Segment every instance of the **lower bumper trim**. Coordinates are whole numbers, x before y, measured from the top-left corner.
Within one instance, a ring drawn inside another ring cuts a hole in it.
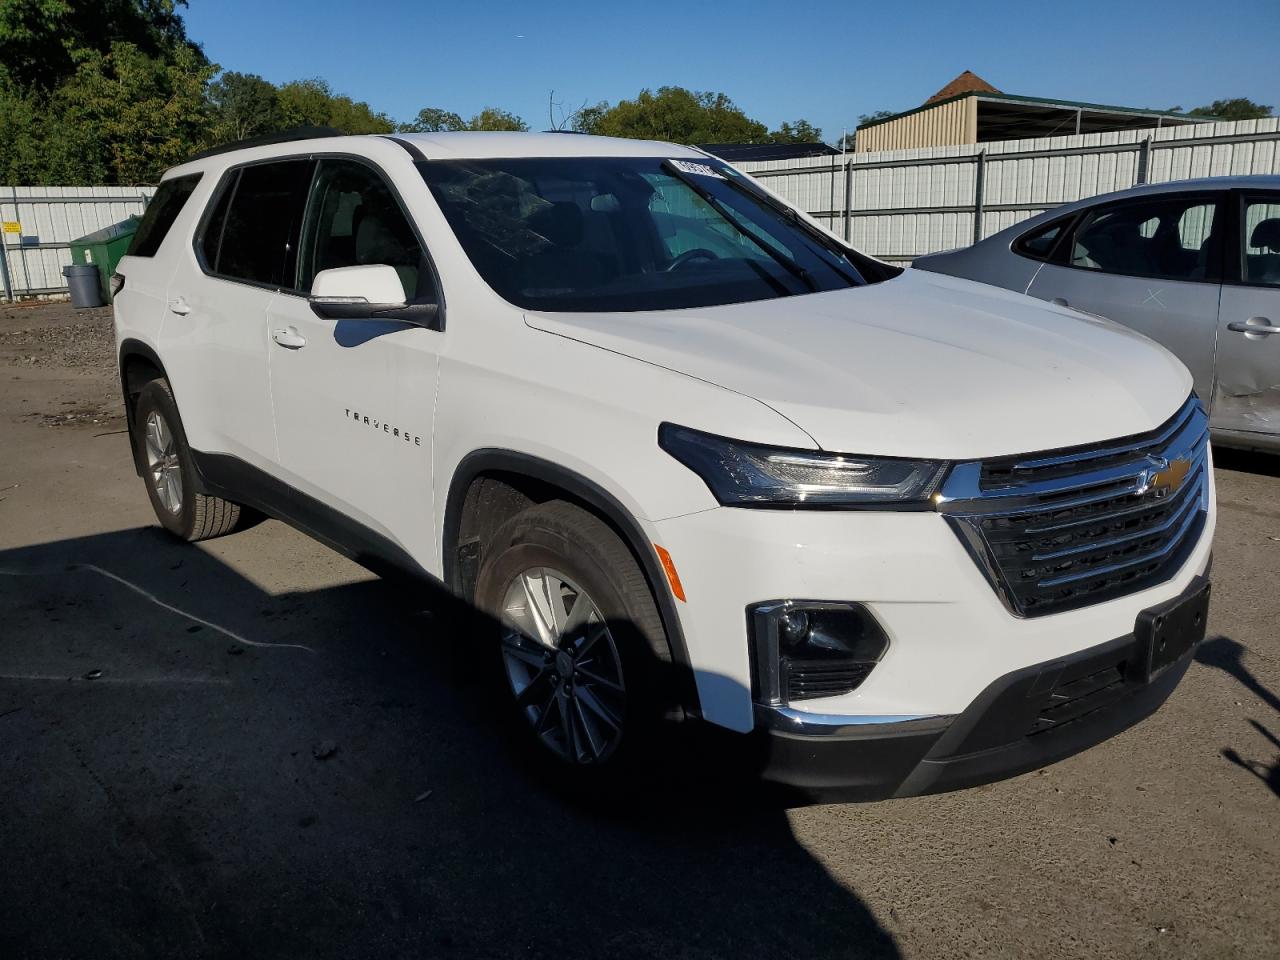
[[[959,716],[862,718],[803,715],[801,711],[758,711],[757,733],[765,739],[764,779],[794,788],[816,800],[871,800],[922,795],[954,790],[1007,778],[1054,763],[1118,734],[1155,712],[1174,690],[1189,666],[1203,632],[1185,653],[1151,681],[1144,667],[1148,653],[1133,633],[1062,658],[1017,670],[994,681]],[[1202,592],[1208,580],[1198,576],[1181,596],[1155,609],[1164,609]]]

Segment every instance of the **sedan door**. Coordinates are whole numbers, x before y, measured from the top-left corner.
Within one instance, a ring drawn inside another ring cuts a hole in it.
[[[317,272],[344,267],[384,265],[396,268],[408,302],[438,302],[433,272],[420,239],[387,176],[365,161],[342,157],[321,159],[311,191],[300,247],[297,289],[278,293],[267,310],[271,382],[276,431],[284,482],[315,499],[327,514],[318,523],[345,527],[344,538],[403,565],[424,564],[434,551],[431,441],[439,354],[444,333],[398,320],[332,320],[313,313],[307,297]],[[347,520],[354,520],[362,530],[353,530]]]
[[[1245,435],[1236,439],[1255,440],[1266,447],[1280,443],[1280,193],[1243,195],[1240,199],[1238,245],[1232,245],[1232,260],[1227,269],[1228,282],[1223,286],[1220,311],[1221,327],[1219,335],[1212,422],[1215,429]]]
[[[1042,266],[1027,291],[1029,295],[1102,316],[1146,334],[1175,354],[1191,370],[1198,395],[1208,401],[1212,394],[1220,286],[1221,194],[1175,193],[1105,204],[1087,212],[1067,239],[1063,257]]]

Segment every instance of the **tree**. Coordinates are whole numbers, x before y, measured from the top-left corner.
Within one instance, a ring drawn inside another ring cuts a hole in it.
[[[577,132],[587,134],[597,134],[604,116],[611,109],[607,101],[601,101],[594,105],[581,107],[570,119],[570,128]]]
[[[800,119],[793,123],[783,122],[778,129],[769,133],[769,139],[776,143],[822,143],[822,129],[813,126],[808,120]]]
[[[208,97],[213,115],[213,143],[223,143],[271,133],[285,128],[284,116],[276,87],[258,75],[224,72],[209,86]]]
[[[203,66],[208,63],[199,47],[188,39],[178,7],[186,5],[186,0],[5,0],[0,5],[0,74],[21,88],[49,91],[76,73],[78,63],[89,53],[108,54],[116,42],[129,43],[145,56],[171,61],[180,49]]]
[[[395,125],[387,114],[374,111],[367,102],[355,101],[344,95],[334,94],[327,82],[319,77],[288,82],[277,88],[284,128],[304,126],[331,127],[348,134],[366,134],[389,133],[395,131]]]
[[[524,132],[529,130],[529,126],[519,117],[505,110],[494,107],[485,107],[468,122],[466,129],[477,131],[507,131]]]
[[[438,108],[428,107],[420,110],[414,120],[407,123],[400,124],[398,128],[399,132],[412,133],[451,132],[467,129],[467,124],[458,114]]]
[[[95,182],[88,174],[91,162],[105,164],[106,175],[96,181],[111,184],[156,183],[164,169],[187,160],[193,151],[208,142],[213,124],[205,96],[206,86],[216,70],[190,49],[178,48],[171,62],[152,57],[131,43],[116,42],[107,54],[91,54],[82,60],[73,79],[59,87],[50,100],[50,112],[55,117],[50,137],[70,137],[97,148],[85,155],[86,172],[69,182]]]
[[[1204,116],[1227,120],[1240,120],[1272,117],[1273,107],[1270,105],[1263,105],[1245,98],[1234,98],[1223,100],[1217,100],[1208,105],[1197,107],[1186,112],[1192,116]],[[1175,112],[1180,108],[1174,108]]]
[[[663,86],[655,92],[645,88],[634,100],[624,100],[612,107],[602,104],[590,109],[591,132],[609,136],[664,140],[689,143],[767,142],[769,134],[766,125],[748,117],[725,93],[697,92],[674,86]]]

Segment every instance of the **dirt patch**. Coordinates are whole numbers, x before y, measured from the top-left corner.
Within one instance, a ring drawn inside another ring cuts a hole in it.
[[[20,422],[34,422],[47,427],[84,427],[99,430],[122,429],[124,420],[116,372],[113,319],[110,307],[76,311],[67,301],[0,306],[0,398],[0,409]]]
[[[6,307],[0,320],[0,361],[12,366],[28,367],[88,369],[108,374],[114,370],[114,332],[111,308],[76,310],[65,302]]]

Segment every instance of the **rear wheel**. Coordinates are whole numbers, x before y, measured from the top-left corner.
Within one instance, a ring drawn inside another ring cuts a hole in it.
[[[197,492],[195,467],[171,390],[166,379],[156,379],[146,384],[140,393],[135,410],[133,441],[140,451],[147,491],[158,520],[168,531],[181,538],[193,542],[227,534],[248,522],[248,513],[237,503]]]
[[[526,509],[498,529],[487,546],[477,580],[476,604],[492,618],[501,676],[517,724],[537,742],[539,753],[569,777],[594,779],[632,766],[653,744],[667,701],[665,676],[671,660],[666,638],[648,583],[630,551],[613,530],[599,518],[569,503],[553,502]]]

